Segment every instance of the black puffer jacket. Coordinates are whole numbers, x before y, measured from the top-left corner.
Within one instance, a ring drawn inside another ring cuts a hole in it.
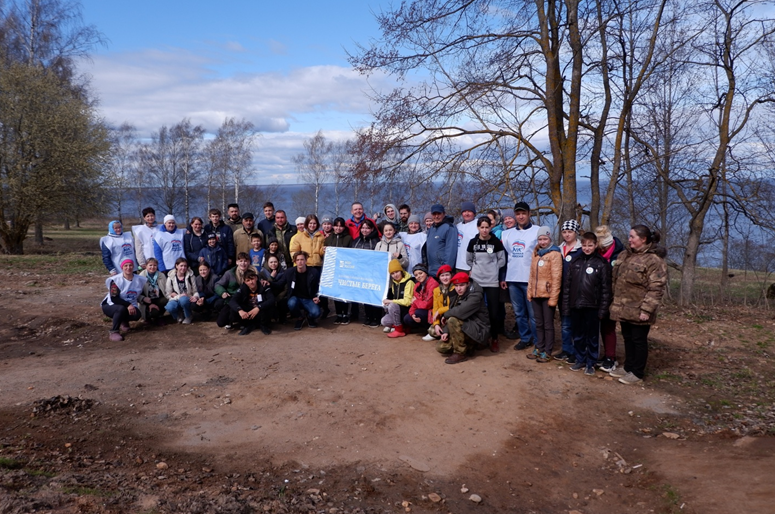
[[[596,253],[589,255],[581,253],[572,259],[568,267],[568,272],[563,275],[562,300],[562,316],[569,316],[572,308],[597,308],[600,320],[608,315],[609,308],[612,298],[611,267],[605,258]]]

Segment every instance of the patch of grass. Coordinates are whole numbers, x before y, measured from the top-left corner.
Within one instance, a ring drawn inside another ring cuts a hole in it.
[[[0,468],[5,469],[18,469],[22,467],[22,463],[12,458],[4,457],[0,457]]]
[[[105,272],[100,256],[96,251],[94,255],[89,255],[74,253],[67,253],[55,255],[0,255],[0,267],[11,269],[16,272],[47,273],[58,275],[75,275],[89,273],[101,273]]]
[[[680,380],[679,376],[669,372],[665,371],[664,371],[652,376],[657,380],[667,381],[674,380]]]
[[[680,494],[672,485],[668,484],[664,484],[662,487],[662,497],[666,503],[667,512],[671,513],[675,513],[680,512],[680,507],[682,503]]]
[[[52,478],[56,476],[56,473],[55,473],[48,471],[37,469],[33,469],[25,468],[25,470],[29,475],[34,476],[40,476],[48,478]]]

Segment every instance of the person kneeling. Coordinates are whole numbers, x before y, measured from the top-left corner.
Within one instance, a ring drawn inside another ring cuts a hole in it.
[[[298,318],[294,327],[295,330],[301,330],[305,319],[302,310],[306,311],[309,328],[317,328],[317,319],[321,313],[318,294],[320,279],[319,271],[315,268],[307,267],[307,253],[299,250],[294,257],[295,267],[288,269],[285,273],[285,282],[288,287],[288,297],[287,307],[292,317]]]
[[[403,325],[403,317],[407,315],[412,302],[414,291],[414,278],[404,271],[399,260],[394,259],[389,262],[389,271],[391,280],[387,297],[383,302],[383,306],[385,310],[386,314],[381,320],[381,324],[385,327],[384,331],[390,338],[402,337],[407,334],[408,328]]]
[[[229,303],[229,314],[231,324],[241,320],[243,328],[238,335],[247,335],[257,327],[266,335],[272,334],[269,326],[271,318],[271,312],[274,306],[274,296],[270,288],[265,287],[261,284],[255,271],[250,269],[245,272],[243,283],[235,295],[233,295]]]
[[[448,364],[455,364],[467,360],[468,355],[473,353],[477,347],[487,347],[489,338],[490,326],[488,310],[485,304],[483,290],[476,282],[470,280],[466,273],[460,272],[451,277],[456,294],[449,309],[443,314],[440,324],[433,326],[440,340],[437,344],[437,352],[444,354],[453,353],[444,361]]]

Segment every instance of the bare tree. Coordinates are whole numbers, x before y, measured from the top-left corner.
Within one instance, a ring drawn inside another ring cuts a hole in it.
[[[110,130],[111,150],[106,179],[111,191],[111,197],[118,219],[123,219],[125,200],[130,188],[140,183],[138,179],[136,128],[132,125],[126,122],[119,127],[115,127]]]
[[[320,197],[324,185],[334,181],[335,177],[333,158],[334,146],[332,142],[327,141],[321,130],[312,137],[303,142],[304,151],[293,157],[293,161],[299,174],[298,182],[311,185],[313,189],[311,199],[314,206],[314,213],[320,213]]]
[[[170,128],[170,137],[173,141],[173,146],[178,149],[179,157],[176,161],[180,168],[180,175],[182,183],[185,219],[190,221],[190,209],[194,187],[198,182],[201,175],[204,159],[202,153],[203,139],[205,131],[201,125],[192,126],[190,119],[186,118]]]

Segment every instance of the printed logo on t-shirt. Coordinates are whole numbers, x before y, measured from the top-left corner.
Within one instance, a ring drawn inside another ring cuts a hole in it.
[[[523,258],[525,253],[526,245],[524,241],[519,240],[512,243],[511,247],[512,257],[515,258]]]
[[[128,257],[133,257],[134,255],[134,250],[131,244],[127,243],[123,243],[121,249],[122,247],[122,255]]]
[[[458,231],[458,247],[459,249],[462,245],[464,236],[462,233],[463,232]]]
[[[138,296],[138,291],[130,290],[128,290],[125,294],[125,299],[131,303],[135,303],[136,300]]]
[[[182,241],[178,240],[172,240],[170,241],[171,245],[171,248],[173,252],[177,252],[182,251]]]

